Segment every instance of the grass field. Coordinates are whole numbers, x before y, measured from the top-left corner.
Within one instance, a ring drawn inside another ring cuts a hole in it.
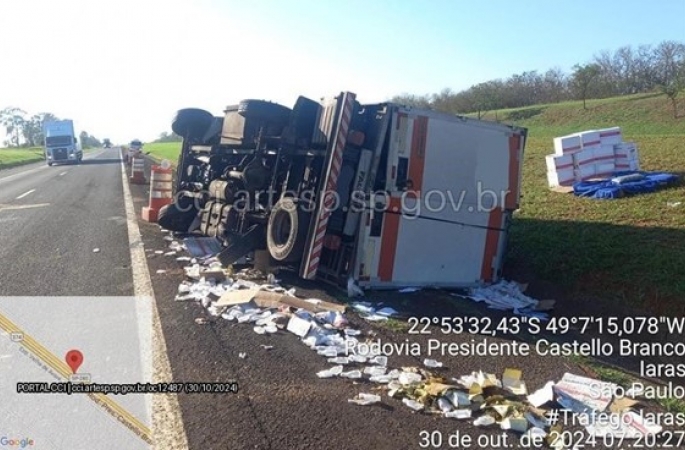
[[[538,279],[558,286],[573,302],[602,302],[628,308],[647,309],[664,313],[685,312],[685,185],[651,194],[610,201],[591,200],[553,192],[547,189],[545,155],[552,152],[552,137],[585,130],[619,125],[624,131],[624,139],[637,142],[643,169],[675,172],[685,175],[685,99],[680,99],[682,118],[674,119],[669,101],[662,95],[647,94],[588,101],[588,110],[583,110],[581,101],[490,112],[482,118],[489,120],[498,120],[527,127],[529,135],[524,161],[523,196],[520,210],[516,213],[511,232],[507,265],[515,276]],[[145,148],[158,160],[167,159],[175,163],[180,147],[179,143],[147,144]]]
[[[552,136],[608,126],[620,126],[624,131],[624,140],[636,141],[643,170],[668,171],[685,176],[685,104],[681,106],[683,117],[675,119],[665,96],[640,95],[588,102],[588,110],[583,110],[581,102],[500,111],[485,116],[528,127],[530,136],[524,160],[523,199],[512,226],[507,265],[526,268],[536,277],[556,283],[577,301],[604,301],[630,308],[645,309],[662,313],[685,313],[685,185],[682,181],[678,187],[636,197],[607,201],[587,199],[548,191],[544,155],[552,153]]]
[[[167,159],[172,165],[176,165],[180,153],[181,143],[179,142],[169,142],[167,143],[155,143],[145,144],[143,148],[143,152],[149,152],[149,156],[159,162]]]
[[[37,148],[24,148],[16,149],[14,148],[10,149],[4,148],[0,149],[0,170],[3,169],[33,162],[42,161],[44,157],[43,149],[39,147]]]

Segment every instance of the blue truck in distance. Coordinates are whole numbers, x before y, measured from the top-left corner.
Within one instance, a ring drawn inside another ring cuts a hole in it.
[[[72,120],[61,120],[57,121],[44,122],[45,150],[46,163],[50,166],[56,163],[80,163],[83,158],[83,154],[82,149],[76,137]]]

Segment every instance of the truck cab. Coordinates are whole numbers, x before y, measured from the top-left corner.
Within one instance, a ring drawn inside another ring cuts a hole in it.
[[[73,121],[69,120],[61,120],[59,121],[46,122],[44,125],[45,147],[44,146],[46,162],[50,166],[57,163],[80,163],[83,158],[83,154],[82,149],[75,135]]]

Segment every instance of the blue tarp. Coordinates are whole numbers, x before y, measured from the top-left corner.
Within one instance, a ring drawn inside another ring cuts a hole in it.
[[[614,173],[611,177],[601,180],[587,181],[577,182],[573,184],[573,193],[577,196],[588,197],[598,199],[614,199],[642,193],[650,193],[663,188],[677,183],[679,179],[677,175],[664,172],[620,171]],[[623,181],[619,183],[614,181],[618,177],[623,177],[630,176],[635,179],[628,181]]]

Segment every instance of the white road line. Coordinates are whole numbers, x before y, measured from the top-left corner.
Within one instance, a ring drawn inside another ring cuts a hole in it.
[[[67,174],[66,170],[65,172],[60,173],[59,176],[63,176]]]
[[[130,252],[134,294],[137,299],[136,303],[138,326],[141,339],[141,361],[145,378],[151,382],[157,382],[152,379],[153,358],[151,345],[153,337],[153,326],[160,323],[143,243],[128,182],[126,167],[122,159],[121,165],[124,200]],[[183,430],[178,436],[177,448],[188,449],[187,437],[184,430],[178,401],[175,395],[169,394],[164,396],[164,401],[171,404],[171,415],[176,417],[164,417],[163,426]],[[166,352],[166,348],[160,326],[159,331],[161,346],[164,350],[160,355],[161,364],[168,368],[169,364]],[[151,420],[153,435],[153,442],[155,439],[155,420],[152,416],[153,409],[151,404],[146,396],[146,404]],[[154,397],[153,402],[158,401]]]
[[[24,170],[18,173],[3,177],[0,177],[0,183],[10,181],[16,178],[23,177],[27,176],[26,175],[41,171],[43,171],[49,168],[47,165],[41,165],[43,166],[32,168],[33,169]]]
[[[36,191],[36,189],[32,189],[22,194],[17,197],[16,196],[16,200],[20,200]]]

